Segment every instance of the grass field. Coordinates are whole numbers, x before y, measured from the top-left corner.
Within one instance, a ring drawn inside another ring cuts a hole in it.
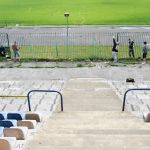
[[[71,61],[80,60],[108,60],[112,58],[112,55],[111,46],[71,46],[65,47],[67,46],[60,46],[56,47],[52,46],[32,46],[34,47],[26,46],[22,46],[20,50],[22,60],[38,60],[36,61],[43,60],[49,60],[53,61],[67,60]],[[120,46],[118,56],[119,59],[124,60],[122,59],[127,59],[129,58],[128,51],[128,47],[126,46]],[[142,51],[142,50],[140,46],[136,46],[135,49],[135,59],[138,59],[136,58],[141,57]],[[149,55],[148,57],[150,57],[150,52]],[[13,54],[12,52],[12,56],[13,58]]]
[[[65,11],[70,13],[69,24],[80,25],[86,24],[87,25],[144,25],[150,25],[150,0],[0,0],[0,26],[9,25],[17,25],[15,24],[24,25],[62,25],[67,23],[63,15]]]

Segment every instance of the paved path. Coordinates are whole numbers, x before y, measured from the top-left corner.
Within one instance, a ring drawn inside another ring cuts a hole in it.
[[[132,26],[114,26],[69,26],[69,33],[75,33],[73,32],[79,33],[83,33],[104,32],[102,31],[109,32],[150,32],[150,28],[149,26],[145,27],[139,26],[140,27]],[[66,26],[50,26],[48,27],[18,27],[0,28],[0,32],[17,33],[66,33]]]
[[[0,74],[1,72],[0,81],[5,81],[5,80],[9,81],[14,80],[43,80],[58,79],[62,79],[67,80],[71,78],[78,78],[91,77],[104,78],[108,80],[119,81],[124,81],[129,77],[135,78],[136,83],[137,82],[142,80],[149,81],[150,79],[150,65],[140,65],[142,64],[123,66],[115,66],[113,67],[104,63],[100,62],[101,63],[95,63],[95,67],[75,67],[79,63],[75,64],[72,65],[68,63],[64,63],[62,66],[60,65],[61,68],[57,68],[57,65],[51,65],[51,62],[47,63],[40,63],[26,64],[27,67],[27,64],[30,68],[0,68]],[[44,67],[44,65],[47,67],[55,67],[53,68],[37,68],[41,66]],[[36,67],[34,68],[31,67]]]

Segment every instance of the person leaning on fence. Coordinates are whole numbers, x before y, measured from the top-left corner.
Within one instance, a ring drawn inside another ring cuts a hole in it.
[[[119,42],[116,42],[116,40],[114,36],[113,37],[113,41],[112,54],[113,62],[116,63],[118,62],[118,54]]]
[[[3,45],[1,45],[0,48],[0,55],[1,57],[5,57],[6,53],[5,54],[5,49]]]
[[[129,56],[130,58],[132,54],[133,59],[135,57],[134,54],[134,41],[131,41],[131,39],[129,39]]]
[[[13,51],[14,55],[14,59],[15,63],[16,61],[20,61],[20,54],[19,49],[20,49],[17,44],[16,42],[16,40],[12,46]]]
[[[146,41],[142,42],[144,43],[143,50],[143,62],[144,60],[143,64],[147,63],[147,58],[146,60],[148,51],[147,42]]]

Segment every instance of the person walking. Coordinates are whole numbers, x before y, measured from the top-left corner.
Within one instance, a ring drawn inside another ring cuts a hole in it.
[[[14,45],[13,43],[12,47],[14,55],[14,62],[19,61],[20,61],[20,51],[19,53],[20,46],[19,48],[16,41],[14,41]]]
[[[119,45],[119,41],[118,43],[113,35],[113,41],[112,54],[112,58],[114,63],[117,63],[118,61],[118,53]]]
[[[141,64],[143,64],[147,63],[147,58],[146,60],[148,51],[147,42],[146,41],[142,42],[144,43],[143,50],[143,61],[145,61]]]
[[[135,57],[134,54],[134,41],[131,41],[131,39],[129,39],[129,56],[130,58],[132,54],[133,59]]]

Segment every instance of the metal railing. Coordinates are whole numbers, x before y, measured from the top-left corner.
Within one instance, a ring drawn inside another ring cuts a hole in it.
[[[109,59],[113,58],[111,52],[113,43],[112,38],[114,35],[119,41],[119,47],[118,58],[121,59],[130,59],[128,45],[129,47],[128,39],[134,40],[134,46],[135,58],[142,58],[142,55],[143,41],[147,41],[147,43],[150,43],[150,32],[95,32],[72,32],[70,31],[67,37],[66,32],[59,31],[61,32],[39,33],[9,33],[11,32],[0,34],[0,42],[3,46],[12,45],[15,40],[20,47],[21,59],[24,60],[28,59],[35,60],[73,60],[78,60],[89,59],[93,60],[102,59]],[[150,58],[150,53],[148,53],[148,58]],[[13,58],[13,54],[12,52],[12,56]],[[9,35],[9,40],[8,38]]]
[[[34,92],[44,92],[57,93],[59,94],[61,99],[60,98],[61,102],[61,111],[63,111],[63,98],[62,94],[58,91],[54,90],[32,90],[28,92],[27,96],[29,108],[29,111],[31,111],[31,107],[30,98],[30,94]]]
[[[127,93],[131,91],[141,91],[150,90],[150,88],[131,88],[133,89],[129,89],[125,92],[124,96],[123,101],[122,111],[124,111],[125,107],[126,97]]]

